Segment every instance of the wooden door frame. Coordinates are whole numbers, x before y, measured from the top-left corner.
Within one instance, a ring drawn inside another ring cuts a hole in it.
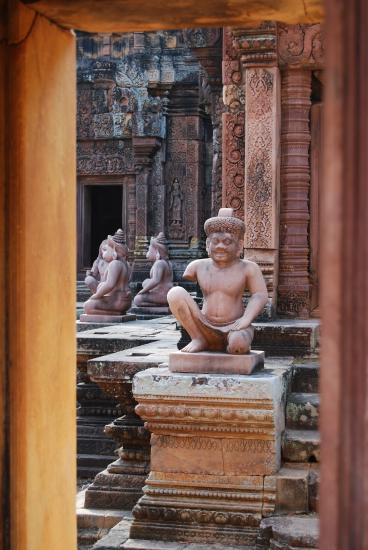
[[[75,293],[75,129],[75,39],[66,27],[105,32],[200,26],[244,26],[257,20],[272,18],[287,22],[313,22],[321,19],[321,3],[317,0],[245,0],[234,5],[230,0],[194,0],[182,10],[179,3],[167,6],[167,2],[107,0],[103,2],[92,0],[27,0],[28,8],[16,0],[9,0],[8,19],[0,21],[1,133],[7,138],[0,143],[2,185],[0,195],[0,247],[1,253],[0,280],[7,293],[0,293],[0,304],[3,322],[0,327],[1,362],[0,417],[3,427],[0,443],[3,548],[34,550],[76,548],[76,527],[74,505],[75,473],[71,472],[75,457],[75,354],[74,331]],[[322,412],[321,550],[362,550],[368,546],[367,498],[368,440],[367,387],[368,325],[366,321],[368,294],[368,215],[367,182],[368,115],[367,3],[363,0],[325,0],[326,10],[327,55],[324,138],[324,178],[322,192],[321,294],[322,326],[321,388]]]

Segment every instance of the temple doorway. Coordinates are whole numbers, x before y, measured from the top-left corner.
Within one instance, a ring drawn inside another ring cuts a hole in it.
[[[108,234],[112,234],[119,228],[125,229],[125,207],[126,203],[125,198],[124,185],[120,182],[113,183],[107,182],[100,182],[80,181],[78,187],[78,275],[85,275],[85,269],[89,268],[98,254],[98,249],[101,242]]]

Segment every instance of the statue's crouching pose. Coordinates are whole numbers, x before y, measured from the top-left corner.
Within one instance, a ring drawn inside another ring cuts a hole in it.
[[[190,263],[184,273],[183,278],[190,281],[197,281],[203,293],[203,306],[201,311],[189,294],[181,287],[172,288],[168,294],[168,301],[172,312],[193,339],[181,352],[220,351],[232,354],[244,354],[249,352],[254,333],[251,323],[263,309],[268,300],[267,289],[260,268],[253,262],[240,259],[243,246],[244,224],[240,219],[234,217],[232,209],[222,208],[217,217],[208,219],[205,224],[205,230],[207,237],[206,246],[209,258],[196,260]],[[246,308],[243,303],[243,293],[247,289],[252,293]]]
[[[167,297],[168,291],[173,287],[173,270],[169,259],[166,240],[163,233],[159,233],[159,236],[151,238],[150,245],[146,256],[148,260],[154,262],[150,272],[150,278],[143,281],[142,288],[137,294],[134,299],[133,306],[138,307],[168,307]]]
[[[104,271],[101,281],[98,285],[94,294],[84,303],[84,309],[86,314],[95,315],[120,315],[126,312],[130,307],[132,298],[129,286],[130,268],[127,259],[128,249],[125,245],[115,241],[113,237],[109,236],[106,240],[101,243],[102,258],[106,263],[107,267]]]

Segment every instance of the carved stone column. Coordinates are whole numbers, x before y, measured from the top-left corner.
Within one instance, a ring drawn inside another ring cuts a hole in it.
[[[222,68],[222,29],[210,28],[198,28],[184,30],[184,40],[196,57],[203,69],[202,86],[202,100],[207,112],[210,114],[212,126],[212,143],[213,151],[211,177],[211,187],[210,196],[205,196],[205,201],[211,201],[211,207],[210,211],[212,215],[216,215],[222,203],[222,114],[223,110],[222,89],[222,80],[221,76]]]
[[[149,189],[149,179],[152,168],[153,156],[160,146],[161,140],[156,137],[133,137],[133,149],[135,162],[136,172],[136,238],[134,254],[134,268],[135,280],[142,280],[149,267],[145,258],[149,243],[148,226],[148,211]]]
[[[279,158],[280,112],[280,74],[277,65],[276,43],[277,39],[276,24],[267,22],[257,29],[234,31],[235,42],[241,54],[241,61],[245,94],[245,146],[244,163],[245,167],[244,186],[244,217],[246,228],[244,247],[246,257],[257,262],[261,267],[266,280],[271,302],[270,315],[276,308],[278,269],[279,222],[279,183],[280,179]]]
[[[310,214],[309,201],[311,172],[310,163],[310,118],[312,71],[322,69],[324,57],[323,37],[320,25],[288,25],[278,24],[278,55],[282,76],[281,103],[282,107],[281,144],[281,191],[280,214],[280,253],[278,303],[278,313],[291,317],[308,318],[310,310],[310,261],[309,226]]]
[[[231,29],[225,28],[223,32],[223,95],[226,111],[222,116],[222,206],[233,208],[235,215],[243,219],[244,215],[244,97],[244,91],[241,85],[242,78],[238,52],[233,45],[233,35]]]
[[[108,361],[91,362],[88,368],[91,379],[102,389],[104,393],[117,400],[123,416],[116,419],[105,427],[105,434],[115,440],[117,444],[117,460],[108,465],[106,470],[100,472],[86,491],[85,500],[85,507],[116,509],[133,507],[142,494],[142,489],[149,471],[150,455],[149,432],[144,428],[143,423],[134,410],[136,403],[132,394],[132,378],[136,372],[147,367],[147,365],[138,363],[131,365],[128,357],[126,362],[121,361],[119,366],[109,367]]]
[[[309,199],[310,177],[309,150],[311,137],[309,124],[311,101],[311,70],[301,69],[288,69],[283,72],[282,81],[281,177],[282,183],[282,195],[280,221],[281,232],[278,311],[284,315],[305,318],[309,317],[310,295],[309,266],[309,245],[308,241],[309,221]]]

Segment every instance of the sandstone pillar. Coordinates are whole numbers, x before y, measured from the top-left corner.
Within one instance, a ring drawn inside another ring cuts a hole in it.
[[[76,140],[76,92],[75,41],[74,34],[13,0],[9,5],[9,27],[7,36],[9,63],[6,81],[8,93],[6,109],[8,142],[6,186],[7,214],[5,218],[7,228],[5,265],[7,270],[7,312],[2,321],[7,327],[7,353],[4,361],[7,371],[8,396],[7,401],[7,436],[9,444],[5,474],[10,480],[7,491],[10,520],[7,520],[10,540],[5,547],[28,550],[74,548],[76,536],[75,501],[76,478],[75,473],[75,292],[76,226],[75,222]]]
[[[219,543],[244,547],[254,545],[258,527],[263,514],[269,510],[270,488],[264,486],[264,476],[275,474],[280,467],[281,453],[281,434],[284,428],[283,394],[286,388],[286,370],[282,368],[260,372],[256,375],[196,375],[192,373],[172,373],[166,367],[149,369],[136,375],[133,381],[133,392],[138,404],[136,411],[146,421],[145,425],[151,433],[151,470],[144,489],[144,495],[133,510],[134,519],[126,548],[146,548],[144,540],[175,541],[212,544]],[[134,539],[144,539],[135,546]]]
[[[121,416],[105,426],[105,434],[116,441],[116,451],[118,458],[110,463],[107,468],[97,474],[92,484],[88,487],[85,497],[85,508],[131,509],[142,495],[142,491],[149,469],[150,457],[149,434],[144,427],[141,419],[136,413],[134,409],[137,404],[132,393],[132,378],[134,374],[152,365],[152,358],[124,356],[123,353],[119,359],[114,359],[114,355],[89,361],[88,372],[92,380],[102,389],[104,393],[118,402]]]
[[[276,310],[278,273],[279,215],[280,154],[279,150],[280,120],[280,73],[277,65],[276,44],[276,24],[264,24],[260,29],[236,32],[236,38],[241,54],[245,92],[245,167],[244,190],[244,217],[246,228],[244,248],[246,256],[260,265],[266,280],[271,303],[272,312]]]
[[[311,137],[309,124],[311,101],[311,71],[303,68],[287,68],[282,74],[282,92],[281,96],[282,108],[281,149],[281,192],[282,196],[280,218],[280,258],[278,311],[284,315],[305,318],[309,317],[310,299],[309,262],[309,245],[308,241],[309,219],[310,166],[309,161],[309,149]]]
[[[279,221],[279,179],[280,89],[280,76],[277,64],[277,26],[271,22],[254,29],[226,31],[224,37],[224,66],[223,70],[224,90],[224,101],[228,111],[224,114],[223,129],[224,152],[223,157],[223,206],[233,206],[237,215],[244,218],[246,226],[245,243],[245,256],[261,265],[266,281],[270,298],[269,316],[276,310],[278,271]]]
[[[153,157],[160,145],[160,139],[156,137],[144,136],[133,137],[133,151],[135,160],[136,176],[136,187],[135,191],[136,195],[136,210],[135,221],[136,221],[134,258],[133,273],[136,281],[142,281],[150,268],[150,264],[146,259],[146,255],[149,243],[148,226],[148,216],[149,186],[152,168]]]
[[[242,77],[238,53],[233,46],[233,35],[231,29],[225,28],[223,32],[223,64],[222,68],[223,78],[223,96],[226,109],[222,116],[222,207],[232,207],[235,215],[243,219],[244,215],[244,101],[244,91],[241,85]]]

